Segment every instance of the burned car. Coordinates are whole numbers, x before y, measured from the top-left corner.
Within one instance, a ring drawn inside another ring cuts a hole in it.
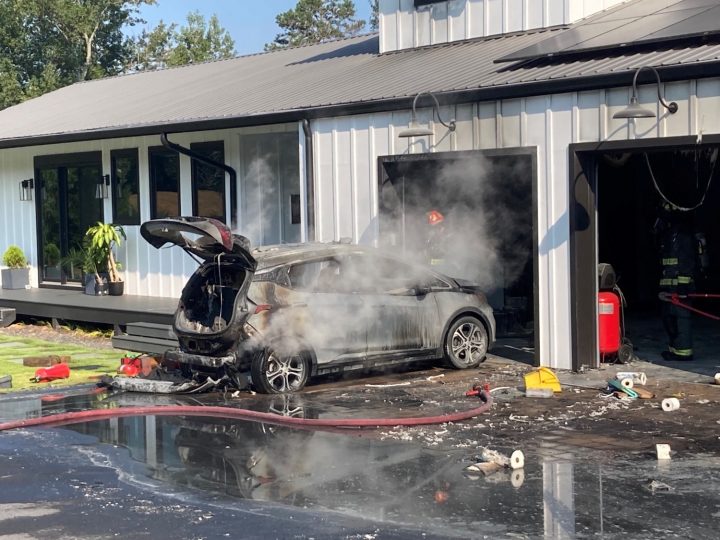
[[[474,368],[483,361],[495,335],[495,320],[485,296],[475,285],[433,272],[422,266],[410,264],[375,248],[341,243],[314,243],[260,247],[251,251],[247,238],[231,233],[223,223],[209,218],[181,217],[146,221],[141,227],[141,235],[157,249],[167,244],[179,245],[201,263],[183,289],[173,324],[180,348],[166,353],[165,359],[196,375],[225,376],[240,382],[242,373],[249,372],[253,386],[262,393],[285,393],[300,390],[313,375],[382,367],[421,360],[440,360],[457,369]]]

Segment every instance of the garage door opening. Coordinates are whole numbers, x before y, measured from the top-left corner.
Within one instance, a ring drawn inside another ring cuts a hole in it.
[[[414,261],[424,263],[440,273],[480,284],[487,293],[489,302],[494,308],[501,344],[510,348],[501,354],[517,352],[516,357],[535,363],[536,282],[536,263],[535,188],[536,170],[534,149],[525,148],[496,151],[454,152],[380,157],[379,162],[379,245]]]
[[[659,298],[663,266],[667,269],[678,265],[678,255],[660,247],[668,239],[668,221],[679,224],[691,249],[691,254],[684,253],[689,248],[674,248],[680,252],[679,264],[688,265],[688,259],[694,268],[691,275],[696,292],[720,293],[720,221],[716,218],[720,205],[720,185],[717,180],[720,170],[717,164],[720,146],[704,146],[687,148],[671,148],[662,150],[605,152],[597,155],[597,204],[598,262],[611,264],[614,268],[626,300],[626,335],[638,349],[637,354],[643,360],[662,361],[661,353],[668,350],[669,341],[663,322],[663,304]],[[683,350],[692,350],[697,359],[713,357],[720,349],[716,337],[720,323],[700,316],[692,316],[692,345],[678,347]],[[694,308],[720,314],[720,301],[694,300]],[[707,267],[702,271],[699,250],[704,237]],[[666,211],[670,203],[689,211]]]

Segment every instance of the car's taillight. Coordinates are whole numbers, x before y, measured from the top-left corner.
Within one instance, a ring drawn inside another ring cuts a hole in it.
[[[272,306],[268,304],[258,304],[255,309],[254,314],[258,314],[264,311],[268,311],[272,309]]]

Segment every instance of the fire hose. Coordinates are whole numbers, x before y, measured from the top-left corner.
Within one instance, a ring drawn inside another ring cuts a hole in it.
[[[683,299],[688,298],[720,299],[720,294],[692,293],[684,295],[680,295],[676,293],[667,293],[663,292],[659,294],[659,298],[661,301],[668,302],[674,305],[713,320],[720,321],[720,316],[709,313],[693,307],[683,302]]]
[[[466,420],[487,412],[494,401],[487,390],[479,390],[476,395],[482,400],[482,405],[468,410],[434,416],[399,418],[364,418],[310,419],[282,416],[275,414],[234,407],[191,405],[125,407],[109,409],[97,409],[62,413],[33,418],[0,423],[0,431],[39,426],[46,427],[68,425],[112,418],[142,416],[181,416],[208,417],[251,421],[286,426],[299,426],[309,428],[376,428],[383,427],[433,425]]]

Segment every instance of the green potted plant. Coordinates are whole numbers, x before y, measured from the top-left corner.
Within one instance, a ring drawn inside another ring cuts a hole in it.
[[[123,294],[124,290],[124,283],[120,275],[118,265],[115,259],[114,252],[114,248],[121,245],[121,241],[127,237],[122,226],[113,224],[99,223],[89,228],[86,234],[90,242],[89,247],[89,251],[93,254],[92,259],[94,263],[94,273],[96,281],[96,285],[102,285],[102,278],[100,274],[100,264],[107,270],[108,278],[108,290],[110,295],[118,296]]]
[[[2,282],[2,288],[7,289],[20,289],[29,288],[29,269],[27,260],[22,249],[15,245],[10,245],[3,255],[3,263],[7,268],[1,270]]]

